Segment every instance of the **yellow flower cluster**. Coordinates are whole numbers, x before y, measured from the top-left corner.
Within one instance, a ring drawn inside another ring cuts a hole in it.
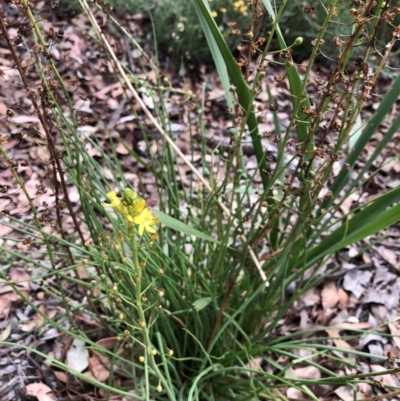
[[[111,203],[101,203],[105,207],[112,207],[119,213],[123,215],[127,227],[131,228],[137,225],[139,237],[143,235],[145,231],[151,234],[156,234],[156,230],[154,227],[158,220],[146,205],[146,201],[139,198],[136,192],[130,189],[125,189],[122,194],[122,197],[118,197],[114,191],[107,193],[107,197],[110,199]]]
[[[246,16],[247,14],[247,6],[243,0],[237,0],[239,1],[235,1],[233,4],[234,9],[238,11],[242,14]]]
[[[234,10],[239,12],[245,16],[247,16],[247,12],[248,8],[246,3],[242,0],[238,0],[233,3],[233,6]],[[213,18],[217,18],[218,14],[218,12],[214,10],[211,13],[211,14]],[[227,9],[224,7],[222,7],[218,10],[223,14],[227,12]],[[209,0],[207,1],[211,2],[214,0]]]

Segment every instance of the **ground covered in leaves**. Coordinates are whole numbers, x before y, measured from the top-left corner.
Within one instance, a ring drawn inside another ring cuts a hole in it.
[[[280,324],[277,335],[285,335],[308,329],[323,328],[337,347],[376,354],[376,361],[364,363],[360,355],[360,366],[365,366],[365,372],[377,372],[393,364],[400,345],[399,300],[400,278],[400,227],[393,227],[378,238],[374,238],[337,253],[330,266],[338,268],[320,287],[310,290],[297,300]],[[145,160],[149,156],[142,136],[139,123],[145,126],[154,147],[160,146],[160,137],[136,104],[139,119],[132,115],[129,102],[124,100],[123,89],[101,47],[92,37],[92,28],[83,14],[61,16],[46,9],[46,3],[40,2],[44,15],[50,15],[43,22],[44,32],[57,32],[50,37],[52,53],[72,97],[80,122],[81,140],[95,135],[104,149],[108,147],[110,137],[123,137],[126,143]],[[228,131],[231,126],[223,92],[215,70],[211,65],[188,65],[177,67],[170,64],[165,56],[161,56],[161,72],[164,84],[162,95],[166,101],[175,142],[188,157],[192,135],[199,141],[198,153],[193,156],[201,172],[201,132],[198,121],[193,120],[192,110],[202,99],[205,84],[204,110],[209,161],[213,148],[229,148],[231,139]],[[21,173],[25,172],[25,186],[41,211],[45,230],[55,230],[52,209],[54,198],[49,188],[47,167],[49,158],[37,117],[25,112],[26,94],[18,83],[18,75],[7,48],[0,47],[1,78],[0,117],[11,133],[11,140],[5,145]],[[109,362],[83,348],[79,342],[60,334],[56,328],[47,327],[43,318],[32,311],[8,285],[0,282],[0,341],[16,341],[52,356],[105,383],[109,376]],[[47,366],[42,359],[21,348],[0,345],[0,400],[22,399],[24,392],[35,395],[40,401],[54,399],[102,399],[103,394],[64,372],[57,371]],[[11,280],[20,282],[18,289],[51,318],[64,307],[56,300],[47,298],[42,286],[57,286],[52,277],[41,283],[31,280],[35,272],[25,266],[24,262],[0,255],[0,264]],[[398,160],[389,161],[399,150],[400,133],[378,161],[385,166],[375,175],[376,164],[365,186],[341,206],[343,214],[360,204],[373,198],[382,191],[399,185],[400,164]],[[291,104],[286,82],[276,78],[284,75],[283,69],[271,63],[266,70],[265,86],[255,101],[264,116],[261,130],[273,133],[274,126],[268,103],[267,84],[271,89],[281,126],[285,127],[290,118]],[[15,182],[9,169],[4,163],[0,168],[0,222],[9,214],[27,221],[31,218],[26,197]],[[158,197],[152,176],[134,162],[123,145],[117,145],[116,151],[126,176],[148,200],[150,206],[158,205]],[[123,39],[105,30],[120,59],[136,74],[137,79],[150,86],[158,85],[153,71],[146,66],[147,60]],[[368,384],[359,389],[358,399],[373,397],[400,387],[399,378],[392,376],[382,376],[374,387]],[[311,390],[322,400],[353,400],[353,392],[347,387],[319,386]],[[363,120],[377,107],[381,95],[388,90],[391,82],[382,80],[364,110]],[[366,161],[400,109],[398,103],[366,150],[364,156]],[[146,37],[139,18],[124,14],[123,23],[137,39]],[[316,379],[322,375],[319,369],[299,364],[290,370],[294,377]],[[12,228],[0,223],[0,243],[6,247],[17,246],[6,238],[13,237]],[[262,139],[271,161],[277,152],[272,133]],[[256,169],[257,163],[250,145],[243,144],[248,169]],[[142,85],[141,97],[151,111],[154,107],[153,100]],[[69,196],[78,212],[79,208],[78,191],[71,184]],[[312,73],[312,81],[329,74],[327,68],[322,66]],[[19,49],[25,67],[31,63],[31,56],[22,45]],[[112,350],[115,340],[105,336],[95,340]],[[305,397],[295,389],[287,389],[287,397],[295,399]],[[353,340],[350,334],[373,328],[373,332]],[[96,159],[102,155],[87,141],[88,152]],[[66,291],[74,294],[73,300],[79,300],[84,295],[73,287]],[[63,230],[73,235],[72,227],[67,217],[63,222]],[[21,248],[31,246],[28,239],[17,244]],[[103,174],[111,180],[113,176],[105,165]],[[116,378],[121,384],[130,379],[117,374]],[[145,50],[152,54],[151,43],[144,44]],[[346,367],[342,375],[357,373],[356,367],[351,373]],[[11,35],[18,36],[17,28],[10,28]],[[186,173],[187,166],[182,162],[178,167]],[[327,363],[326,368],[340,370],[340,366],[331,366]],[[308,354],[299,350],[299,359]],[[358,168],[362,168],[364,160],[359,160]],[[98,12],[98,19],[107,17]],[[94,322],[84,322],[89,326]]]

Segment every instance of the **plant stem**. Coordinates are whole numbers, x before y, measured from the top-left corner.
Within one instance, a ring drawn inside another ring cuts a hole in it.
[[[152,346],[149,334],[149,329],[147,324],[142,302],[142,270],[139,263],[138,250],[138,245],[136,241],[135,235],[132,235],[130,247],[131,245],[132,256],[135,273],[135,288],[136,308],[138,315],[138,324],[141,330],[145,347],[145,364],[146,400],[150,400],[150,396],[149,392],[150,388],[148,372],[148,364],[150,366],[163,385],[163,387],[167,393],[170,400],[175,401],[176,399],[171,387],[160,371],[154,357],[153,353],[155,348]]]

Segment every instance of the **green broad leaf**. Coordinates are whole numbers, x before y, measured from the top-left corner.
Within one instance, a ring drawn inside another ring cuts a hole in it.
[[[362,134],[362,129],[363,129],[362,125],[361,112],[357,117],[353,126],[350,133],[349,140],[349,145],[351,151],[353,149],[360,138]]]
[[[195,8],[204,31],[210,47],[213,51],[214,58],[218,48],[218,58],[214,60],[217,64],[224,62],[232,83],[236,88],[236,92],[240,106],[243,110],[246,117],[246,121],[251,137],[259,168],[260,174],[262,178],[264,188],[268,188],[269,180],[267,175],[260,173],[267,168],[265,157],[265,153],[262,146],[261,138],[258,134],[259,130],[258,124],[253,106],[254,95],[250,90],[243,77],[243,75],[212,16],[206,0],[194,0]],[[225,79],[222,75],[221,80]]]
[[[182,232],[186,234],[194,236],[198,238],[217,243],[219,242],[208,235],[203,233],[200,231],[180,221],[156,209],[152,209],[153,214],[159,219],[160,223],[165,225],[177,231]]]
[[[330,189],[332,192],[332,199],[336,199],[344,187],[349,185],[352,172],[351,170],[369,142],[372,136],[378,128],[392,108],[399,96],[400,90],[400,76],[398,76],[380,103],[379,106],[368,121],[363,128],[362,133],[359,137],[347,159],[341,171],[337,176]],[[388,131],[380,145],[383,146],[388,143],[398,130],[400,125],[400,118],[398,116]],[[368,169],[378,155],[378,153],[373,155],[375,158],[370,157],[364,168]],[[331,200],[320,207],[328,210],[333,202],[333,201]],[[348,191],[358,183],[354,182]],[[350,170],[345,166],[349,164],[351,168]]]
[[[363,153],[372,136],[383,122],[387,114],[391,111],[399,96],[400,90],[400,75],[394,82],[367,123],[363,125],[362,132],[345,161],[341,170],[330,187],[333,196],[322,203],[318,212],[318,218],[315,222],[315,226],[324,218],[320,211],[324,209],[333,212],[339,208],[341,204],[334,205],[334,200],[340,198],[346,198],[357,186],[363,182],[365,173],[369,170],[377,158],[381,155],[383,150],[396,134],[400,128],[400,115],[398,115],[384,135],[373,153],[364,164],[363,168],[359,171],[356,177],[352,179],[353,169],[356,162]],[[344,189],[345,193],[341,195],[340,194]]]
[[[204,240],[212,242],[216,244],[221,244],[221,242],[204,233],[160,211],[152,208],[153,214],[158,218],[160,223],[165,225],[175,230],[186,234],[191,235]],[[243,258],[245,253],[243,250],[239,250],[234,248],[228,245],[226,248],[230,255],[239,259]],[[246,254],[245,259],[250,262],[250,258]]]
[[[194,309],[198,312],[205,308],[207,306],[212,302],[212,298],[210,297],[205,297],[199,299],[194,302],[193,301],[193,305]]]
[[[200,11],[198,14],[201,25],[207,41],[219,76],[221,81],[222,86],[224,90],[227,103],[229,109],[233,109],[234,105],[231,92],[230,91],[230,82],[228,73],[226,65],[223,57],[216,41],[212,33],[208,28],[206,19]],[[209,13],[211,13],[211,11],[208,3],[204,3],[208,9]]]
[[[390,207],[389,205],[400,201],[400,188],[396,188],[388,193],[379,197],[362,210],[346,221],[336,230],[323,240],[321,243],[307,251],[306,258],[306,263],[308,267],[339,250],[378,232],[400,221],[400,203]]]

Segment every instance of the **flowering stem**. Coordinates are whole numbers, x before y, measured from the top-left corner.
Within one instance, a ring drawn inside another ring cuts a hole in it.
[[[150,389],[149,382],[148,368],[147,368],[149,356],[150,341],[146,325],[146,322],[142,305],[142,296],[141,283],[142,279],[141,274],[141,268],[139,263],[136,240],[134,235],[132,235],[131,243],[131,247],[134,265],[135,273],[135,286],[136,308],[138,313],[139,325],[141,328],[144,343],[146,347],[144,358],[145,372],[145,382],[146,400],[149,400],[150,397],[149,390]]]
[[[139,263],[138,250],[138,245],[136,241],[135,235],[132,235],[131,242],[131,249],[135,272],[135,289],[136,307],[139,319],[138,324],[141,329],[143,337],[143,342],[146,348],[144,357],[146,390],[146,400],[150,400],[149,390],[150,386],[149,387],[148,364],[152,368],[155,374],[161,382],[168,395],[170,400],[176,400],[174,393],[172,392],[168,382],[161,373],[154,359],[154,349],[151,344],[150,338],[142,302],[142,270]]]

